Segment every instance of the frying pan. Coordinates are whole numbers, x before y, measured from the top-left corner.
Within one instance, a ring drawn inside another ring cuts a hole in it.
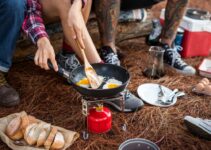
[[[122,67],[110,64],[92,64],[93,67],[97,74],[97,75],[102,76],[108,78],[113,78],[117,80],[122,82],[122,85],[119,86],[115,88],[109,89],[94,89],[82,87],[77,85],[76,83],[82,79],[86,77],[84,70],[84,66],[81,66],[75,69],[70,73],[65,70],[59,66],[58,67],[58,74],[62,76],[68,80],[69,84],[73,86],[81,95],[96,98],[106,98],[113,97],[124,91],[128,84],[130,80],[130,75],[128,71]],[[53,69],[53,67],[50,61],[48,61],[49,68]],[[28,57],[30,60],[34,60],[34,56],[28,56]]]
[[[84,66],[81,66],[75,69],[71,72],[69,76],[68,81],[81,95],[96,98],[106,98],[115,96],[121,92],[126,88],[128,84],[130,79],[130,75],[128,71],[122,67],[110,64],[92,64],[93,67],[98,75],[101,76],[108,78],[113,78],[117,80],[123,82],[121,83],[123,84],[118,87],[110,89],[94,89],[82,87],[77,85],[76,83],[80,81],[82,79],[86,77],[84,70]]]

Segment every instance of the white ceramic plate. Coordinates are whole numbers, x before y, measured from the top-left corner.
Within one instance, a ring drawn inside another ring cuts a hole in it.
[[[162,104],[158,101],[158,93],[160,92],[159,85],[160,84],[146,83],[148,84],[143,84],[138,87],[137,92],[140,98],[145,102],[152,105],[162,107],[168,107],[174,105],[177,101],[177,97],[174,98],[172,103],[168,105]],[[161,85],[163,90],[165,94],[166,95],[168,95],[173,91],[171,90],[170,89],[166,87]]]

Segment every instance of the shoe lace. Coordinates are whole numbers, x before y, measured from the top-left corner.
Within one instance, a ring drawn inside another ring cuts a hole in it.
[[[0,72],[0,86],[7,84],[7,82],[3,73]]]
[[[177,52],[180,51],[182,51],[184,49],[180,46],[174,46],[174,48],[169,48],[166,50],[171,57],[172,59],[172,63],[171,61],[172,67],[175,63],[178,64],[179,66],[183,66],[188,65],[181,59],[181,55]]]
[[[78,67],[79,65],[80,67],[80,64],[76,57],[74,56],[76,55],[72,55],[72,56],[65,60],[65,68],[68,68],[72,70]]]
[[[122,92],[122,96],[123,94],[125,96],[125,100],[126,99],[130,98],[132,94],[131,93],[129,90],[124,90],[126,91]]]
[[[104,57],[106,62],[112,64],[117,64],[119,60],[117,55],[113,53],[110,53],[108,54]]]

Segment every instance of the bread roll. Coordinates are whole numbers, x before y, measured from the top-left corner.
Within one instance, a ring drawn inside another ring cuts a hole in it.
[[[46,130],[43,129],[40,134],[37,141],[37,147],[43,146],[48,136]]]
[[[6,136],[7,134],[9,138],[10,136],[10,138],[14,136],[20,129],[21,122],[21,118],[19,117],[15,117],[17,118],[12,119],[8,125],[7,124],[6,132]]]
[[[38,124],[34,123],[32,124],[29,125],[29,127],[28,125],[24,134],[24,138],[26,142],[30,145],[34,145],[37,141],[37,138],[35,136],[35,129],[37,128]]]
[[[55,150],[59,150],[63,148],[65,144],[65,142],[63,134],[61,132],[57,132],[55,137],[54,140],[53,144],[51,145],[51,149]]]
[[[23,132],[24,133],[25,133],[26,127],[31,124],[36,123],[38,122],[36,118],[32,116],[28,115],[24,115],[26,116],[21,117],[22,123],[21,124],[21,128]]]
[[[47,139],[44,144],[45,149],[50,149],[51,146],[53,142],[57,132],[57,128],[53,127],[52,128],[52,129]]]
[[[22,130],[18,130],[11,138],[10,136],[11,139],[16,141],[22,139],[24,136]]]
[[[43,127],[43,129],[42,129],[37,141],[37,147],[43,146],[49,135],[51,127],[50,124],[44,124]]]

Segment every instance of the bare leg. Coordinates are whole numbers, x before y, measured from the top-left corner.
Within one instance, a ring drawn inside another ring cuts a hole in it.
[[[65,38],[64,39],[67,44],[71,46],[78,56],[82,59],[80,51],[74,39],[72,38],[70,29],[67,22],[69,8],[71,7],[70,0],[40,0],[40,2],[43,8],[43,13],[46,18],[51,20],[55,20],[55,18],[59,18],[61,21]],[[89,34],[87,28],[85,31],[84,39],[84,43],[86,48],[85,51],[87,57],[91,64],[92,63],[97,63],[101,62],[101,58],[100,58],[93,42]],[[88,3],[82,12],[84,17],[85,17],[84,20],[88,21],[88,18],[91,6],[91,1],[89,0]],[[85,21],[84,24],[85,26]]]
[[[116,30],[118,22],[118,19],[120,11],[120,0],[96,0],[95,3],[95,9],[97,17],[100,33],[101,37],[101,41],[104,47],[105,46],[109,46],[116,52],[115,42],[116,34]]]
[[[188,0],[168,0],[166,8],[165,18],[165,22],[161,38],[161,42],[169,45],[170,46],[171,46],[173,41],[175,38],[177,31],[177,30],[184,15],[186,8],[188,4]]]

